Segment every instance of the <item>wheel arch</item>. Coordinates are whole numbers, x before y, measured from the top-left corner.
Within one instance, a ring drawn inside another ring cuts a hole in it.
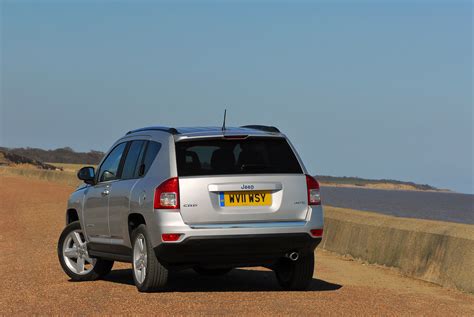
[[[130,213],[128,216],[127,222],[128,226],[128,235],[131,241],[131,235],[134,229],[136,229],[139,225],[144,224],[146,225],[145,217],[142,214],[138,213]]]
[[[66,212],[66,225],[67,225],[75,221],[79,221],[79,215],[76,209],[72,208],[68,208]]]

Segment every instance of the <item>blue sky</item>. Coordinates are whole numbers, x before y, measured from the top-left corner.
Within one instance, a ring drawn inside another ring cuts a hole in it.
[[[150,125],[220,125],[224,108],[228,108],[228,126],[257,123],[276,125],[290,137],[312,173],[407,180],[473,193],[473,170],[472,1],[389,1],[231,2],[63,1],[1,1],[1,80],[0,145],[10,147],[30,147],[53,148],[69,146],[77,150],[105,150],[129,129]]]

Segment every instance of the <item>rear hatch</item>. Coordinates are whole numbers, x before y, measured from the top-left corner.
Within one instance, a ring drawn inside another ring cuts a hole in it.
[[[175,143],[178,170],[180,194],[180,212],[186,224],[239,223],[277,221],[300,221],[305,219],[308,209],[307,199],[306,178],[296,157],[285,138],[279,137],[236,137],[232,138],[218,138],[180,141]]]

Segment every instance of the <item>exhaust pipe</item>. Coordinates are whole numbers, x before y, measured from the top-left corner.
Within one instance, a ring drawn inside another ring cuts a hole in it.
[[[297,252],[290,252],[292,253],[288,253],[284,256],[290,259],[292,261],[297,261],[299,258],[299,253]]]

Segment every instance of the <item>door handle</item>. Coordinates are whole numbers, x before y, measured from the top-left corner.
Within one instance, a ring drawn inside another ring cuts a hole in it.
[[[110,193],[109,189],[105,189],[101,194],[103,195],[101,196],[106,196],[110,194]]]

